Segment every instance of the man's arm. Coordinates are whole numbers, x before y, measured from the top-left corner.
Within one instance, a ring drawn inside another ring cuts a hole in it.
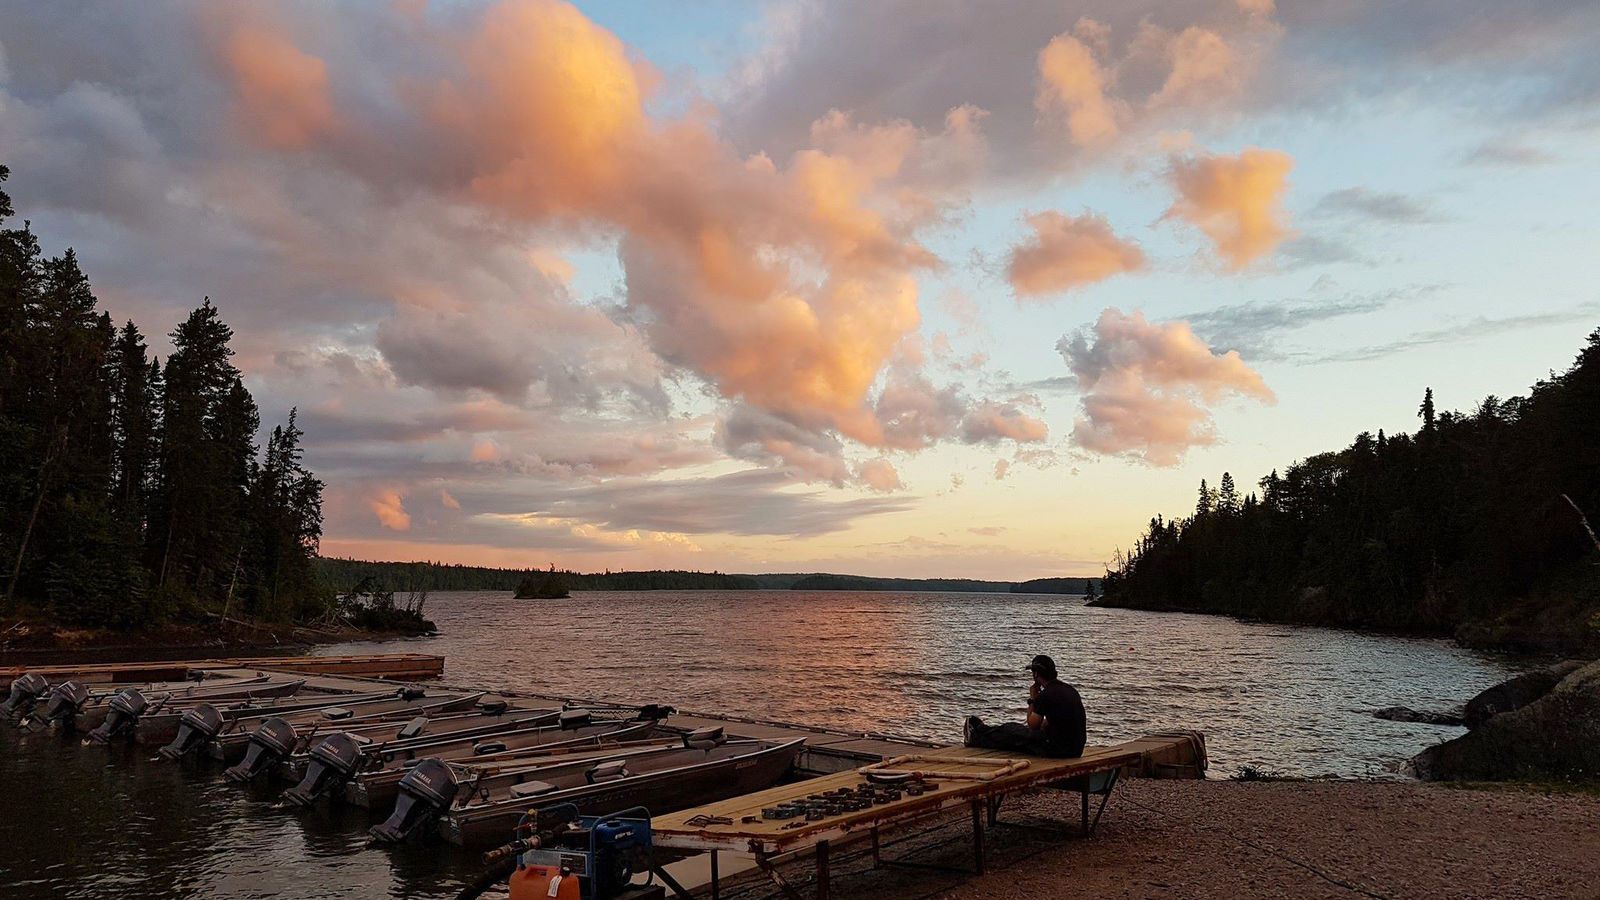
[[[1036,682],[1030,685],[1029,698],[1029,711],[1026,718],[1026,724],[1029,729],[1034,730],[1038,730],[1042,728],[1044,724],[1044,717],[1034,710],[1034,706],[1039,694],[1039,684]]]

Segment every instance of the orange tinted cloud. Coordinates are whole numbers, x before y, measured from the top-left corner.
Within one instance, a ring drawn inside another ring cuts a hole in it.
[[[1176,465],[1191,447],[1213,445],[1219,440],[1208,409],[1232,394],[1272,404],[1276,399],[1259,374],[1248,366],[1235,350],[1216,355],[1184,321],[1149,323],[1138,310],[1129,315],[1108,307],[1090,330],[1057,344],[1077,380],[1082,396],[1083,415],[1075,420],[1073,439],[1082,448],[1100,454],[1130,454],[1158,466]]]
[[[1073,34],[1062,34],[1053,38],[1038,55],[1038,85],[1035,103],[1042,117],[1064,113],[1072,141],[1082,146],[1102,143],[1115,137],[1119,130],[1119,119],[1125,112],[1119,101],[1109,95],[1111,77],[1101,66],[1090,46]],[[1079,30],[1097,32],[1099,28],[1089,21],[1087,30],[1081,22]]]
[[[267,146],[284,150],[305,150],[335,128],[335,118],[329,95],[329,82],[325,61],[299,50],[287,36],[266,26],[242,25],[226,36],[222,49],[235,99],[235,119],[240,126]]]
[[[1240,86],[1246,73],[1239,55],[1215,32],[1199,26],[1190,26],[1166,41],[1165,49],[1171,68],[1161,88],[1150,100],[1152,106],[1187,104],[1203,105],[1218,95],[1230,93]]]
[[[877,458],[864,461],[858,467],[858,478],[865,485],[876,492],[887,493],[901,489],[902,483],[894,466],[887,459]]]
[[[445,489],[441,489],[440,501],[443,506],[447,508],[460,510],[461,506],[459,501]]]
[[[1178,195],[1164,217],[1181,219],[1201,229],[1213,243],[1224,264],[1237,271],[1274,250],[1290,233],[1282,203],[1293,158],[1281,151],[1247,148],[1235,156],[1205,155],[1173,159],[1168,176]]]
[[[396,531],[408,531],[411,523],[411,517],[404,508],[402,495],[393,490],[385,490],[369,503],[369,508],[377,517],[380,523],[384,528]]]
[[[1012,248],[1007,268],[1007,277],[1014,291],[1021,297],[1035,297],[1062,292],[1103,280],[1117,274],[1142,268],[1145,256],[1136,244],[1117,238],[1104,218],[1093,214],[1071,217],[1051,211],[1030,215],[1025,220],[1035,234]]]

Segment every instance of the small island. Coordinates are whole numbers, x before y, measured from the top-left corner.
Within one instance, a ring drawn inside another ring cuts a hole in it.
[[[556,573],[535,573],[528,576],[519,583],[515,592],[515,599],[564,599],[570,596],[570,590]]]

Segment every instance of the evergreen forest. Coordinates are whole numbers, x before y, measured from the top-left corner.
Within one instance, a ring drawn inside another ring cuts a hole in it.
[[[1228,473],[1213,487],[1202,480],[1194,513],[1178,518],[1154,517],[1129,551],[1120,555],[1104,577],[1102,605],[1229,614],[1252,618],[1455,636],[1468,644],[1537,651],[1590,652],[1600,647],[1600,547],[1590,518],[1600,512],[1600,335],[1596,329],[1569,368],[1536,383],[1526,397],[1487,397],[1469,412],[1436,411],[1432,389],[1424,391],[1413,433],[1356,435],[1348,447],[1309,457],[1260,480],[1257,490],[1245,494]]]
[[[141,631],[168,622],[231,620],[310,621],[327,615],[333,596],[318,584],[313,565],[321,532],[321,482],[302,464],[302,434],[293,411],[260,442],[260,413],[232,360],[231,330],[207,298],[170,333],[172,351],[162,360],[152,355],[146,336],[132,320],[119,326],[101,309],[72,249],[47,257],[27,222],[16,228],[10,197],[0,189],[0,591],[0,615],[42,617],[54,623]],[[0,165],[0,188],[10,173]]]

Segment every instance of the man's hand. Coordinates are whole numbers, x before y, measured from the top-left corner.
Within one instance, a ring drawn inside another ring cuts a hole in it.
[[[1037,681],[1030,684],[1029,695],[1029,701],[1036,700],[1039,694],[1040,687]]]

